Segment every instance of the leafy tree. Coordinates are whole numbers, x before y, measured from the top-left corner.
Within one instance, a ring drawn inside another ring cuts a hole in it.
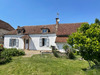
[[[96,18],[95,20],[95,24],[96,23],[100,25],[100,20]]]
[[[90,25],[87,23],[83,23],[79,29],[78,29],[76,33],[72,33],[74,34],[70,35],[68,41],[67,39],[68,44],[73,45],[73,46],[75,49],[79,49],[80,54],[83,58],[89,62],[90,68],[91,66],[90,61],[92,61],[97,65],[99,64],[97,62],[99,61],[100,63],[100,25],[96,24],[92,24]]]

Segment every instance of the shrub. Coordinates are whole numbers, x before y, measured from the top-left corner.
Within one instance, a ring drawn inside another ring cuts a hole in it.
[[[76,50],[75,50],[69,45],[64,45],[63,48],[66,52],[67,58],[70,59],[74,59],[75,57],[74,52],[76,52]]]
[[[17,50],[16,48],[7,49],[5,48],[1,53],[0,60],[0,64],[3,64],[11,61],[11,56],[16,56],[25,55],[25,52],[21,50]]]
[[[16,48],[13,48],[9,49],[4,49],[4,51],[0,54],[3,55],[12,56],[16,56],[25,55],[25,52],[21,50],[17,50]]]
[[[55,57],[59,57],[58,52],[57,54],[57,50],[52,50],[53,53]]]
[[[4,64],[11,61],[11,59],[12,61],[11,56],[9,56],[5,55],[4,57],[4,55],[0,57],[0,64]]]
[[[69,59],[74,59],[75,57],[72,51],[71,53],[70,51],[69,55]]]
[[[18,50],[19,52],[18,56],[19,55],[20,56],[21,55],[25,55],[25,52],[21,50]]]
[[[69,46],[65,44],[63,47],[64,51],[65,50],[69,48]]]
[[[0,44],[0,50],[1,52],[4,48],[2,44]]]

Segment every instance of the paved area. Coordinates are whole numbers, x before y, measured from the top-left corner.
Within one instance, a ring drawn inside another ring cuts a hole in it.
[[[52,52],[52,50],[47,51],[49,50],[41,50],[43,51],[37,50],[24,50],[25,54],[23,57],[30,57],[36,54],[40,54],[44,52],[48,53],[46,52]]]
[[[35,54],[41,54],[41,52],[40,51],[32,50],[24,50],[25,52],[25,56],[22,57],[30,57],[34,55]]]

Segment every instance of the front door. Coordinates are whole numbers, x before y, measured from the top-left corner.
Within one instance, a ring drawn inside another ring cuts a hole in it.
[[[29,49],[29,39],[26,39],[25,42],[25,49]]]

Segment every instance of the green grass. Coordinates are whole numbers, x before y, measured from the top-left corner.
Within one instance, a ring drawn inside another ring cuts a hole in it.
[[[2,65],[0,65],[0,75],[100,75],[99,69],[95,69],[84,71],[85,70],[81,70],[89,67],[89,66],[87,62],[88,61],[80,60],[71,60],[63,58],[56,58],[52,55],[42,55],[44,56],[39,55],[35,55],[32,57],[13,57],[13,58],[12,62]]]

